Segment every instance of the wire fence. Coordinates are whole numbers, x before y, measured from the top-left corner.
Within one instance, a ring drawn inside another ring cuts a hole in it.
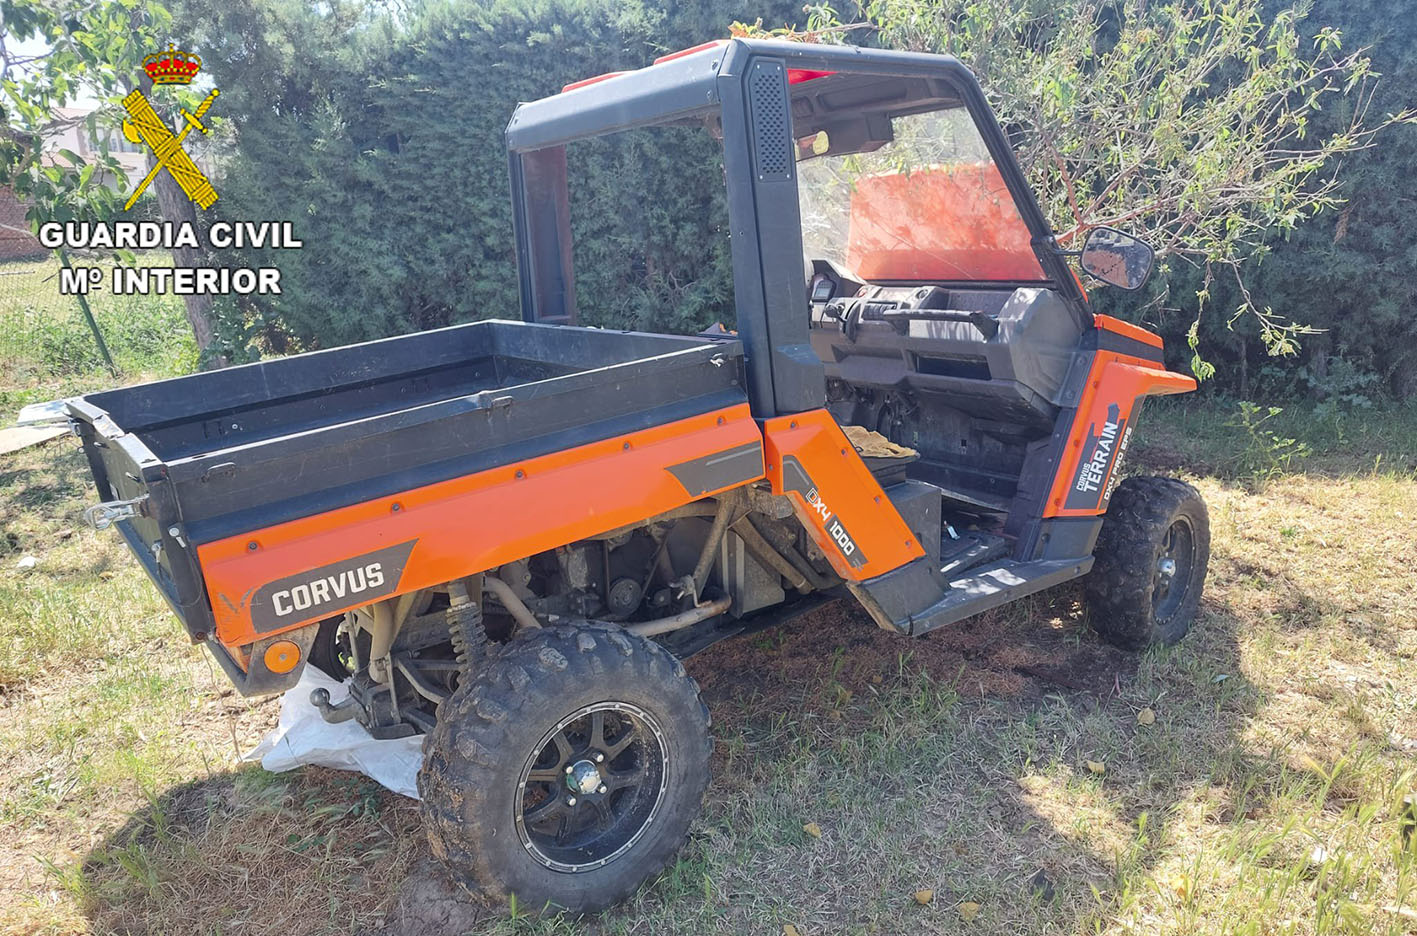
[[[56,378],[111,376],[76,295],[61,292],[61,264],[53,254],[34,258],[0,261],[0,386],[14,386]],[[122,376],[179,373],[193,369],[196,361],[195,343],[179,298],[172,296],[113,296],[107,289],[116,260],[110,255],[71,255],[71,265],[99,270],[86,297],[95,320]],[[170,255],[156,253],[138,257],[139,266],[171,265]]]
[[[0,314],[5,316],[5,324],[9,325],[9,313],[25,307],[53,303],[58,294],[57,261],[48,261],[43,258],[0,261]]]

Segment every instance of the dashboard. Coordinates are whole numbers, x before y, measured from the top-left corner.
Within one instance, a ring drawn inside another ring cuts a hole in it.
[[[887,322],[904,331],[911,321],[965,322],[971,324],[987,342],[999,332],[997,314],[1013,290],[1009,288],[998,290],[960,289],[928,284],[900,285],[874,285],[863,282],[830,260],[810,260],[811,272],[807,285],[813,327],[839,328],[851,339],[862,322]]]

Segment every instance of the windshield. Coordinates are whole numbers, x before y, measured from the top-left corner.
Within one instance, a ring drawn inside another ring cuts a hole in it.
[[[879,147],[869,152],[834,154],[827,130],[798,140],[799,188],[804,248],[809,258],[831,260],[868,281],[972,282],[985,281],[1042,281],[1046,278],[1030,245],[1030,235],[967,110],[959,107],[891,118],[889,132],[857,148]]]

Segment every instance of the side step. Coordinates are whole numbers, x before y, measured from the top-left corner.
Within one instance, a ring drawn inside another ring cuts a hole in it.
[[[1049,588],[1085,574],[1093,565],[1093,557],[1089,556],[1074,560],[1038,560],[1027,562],[1004,560],[950,582],[948,592],[937,602],[917,615],[911,615],[909,634],[918,635],[940,627],[955,623],[967,617]]]
[[[941,490],[934,485],[913,479],[892,485],[884,490],[912,531],[918,535],[927,555],[892,571],[863,582],[846,585],[882,628],[916,636],[1088,573],[1094,561],[1090,555],[1074,559],[1020,561],[1007,557],[1012,543],[1005,537],[981,531],[966,531],[953,537],[941,536]]]
[[[951,581],[942,591],[930,568],[919,560],[866,582],[850,585],[851,590],[880,626],[908,635],[919,635],[1081,576],[1092,569],[1093,557],[1088,556],[1075,559],[1020,561],[1004,558]]]
[[[978,531],[963,531],[955,539],[945,538],[942,544],[942,560],[941,573],[946,581],[951,580],[965,571],[993,560],[1005,557],[1010,552],[1011,542],[1004,536]]]

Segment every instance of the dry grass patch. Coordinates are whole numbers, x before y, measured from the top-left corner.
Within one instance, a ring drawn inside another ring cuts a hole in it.
[[[0,694],[0,892],[0,928],[26,933],[420,934],[713,933],[939,933],[1413,934],[1417,846],[1402,843],[1401,796],[1416,789],[1417,695],[1411,680],[1417,649],[1417,546],[1410,535],[1417,488],[1408,474],[1316,471],[1271,482],[1258,494],[1239,481],[1194,477],[1211,506],[1215,555],[1198,629],[1177,648],[1134,656],[1103,646],[1088,630],[1075,589],[1034,599],[915,641],[887,636],[845,602],[825,607],[778,630],[719,645],[689,662],[715,715],[715,776],[705,813],[678,863],[625,906],[591,921],[511,919],[462,898],[429,860],[414,805],[357,777],[313,769],[275,777],[235,761],[274,720],[274,703],[239,700],[183,636],[115,538],[67,530],[89,498],[82,465],[67,441],[1,463]],[[29,574],[13,568],[24,553],[40,559]],[[1159,444],[1173,445],[1175,425],[1162,421]]]

